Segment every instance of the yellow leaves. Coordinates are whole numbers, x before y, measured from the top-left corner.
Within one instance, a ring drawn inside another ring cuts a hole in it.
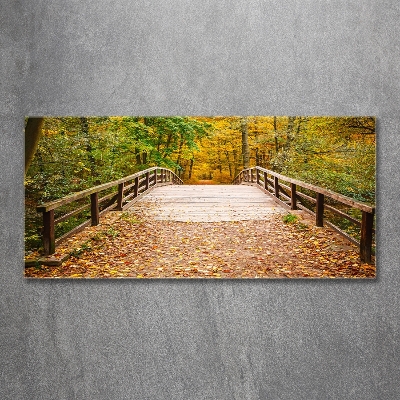
[[[100,240],[92,241],[92,248],[83,252],[77,257],[68,259],[61,267],[27,268],[27,276],[40,276],[86,278],[117,278],[128,277],[140,279],[159,278],[205,278],[210,279],[233,278],[290,278],[371,277],[375,276],[375,266],[360,263],[356,246],[348,245],[337,235],[326,228],[298,231],[295,226],[284,224],[279,217],[271,217],[270,221],[242,221],[235,223],[194,223],[188,224],[176,222],[167,223],[150,219],[143,221],[140,230],[117,222],[113,229],[121,231],[116,241],[105,236]],[[81,247],[78,235],[70,243],[76,248]],[[96,229],[90,229],[90,235],[96,235]],[[103,226],[98,231],[104,230]]]

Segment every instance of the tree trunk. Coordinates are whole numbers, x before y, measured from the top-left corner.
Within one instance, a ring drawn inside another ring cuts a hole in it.
[[[193,166],[194,162],[194,161],[193,157],[190,161],[189,174],[188,178],[191,179]]]
[[[184,138],[182,133],[181,136],[179,144],[178,154],[177,158],[176,163],[179,167],[180,164],[181,157],[182,153],[182,150],[184,142]]]
[[[25,175],[34,157],[37,147],[39,141],[42,133],[42,129],[44,118],[30,117],[29,116],[25,130]]]
[[[243,117],[241,120],[242,143],[243,169],[249,168],[249,153],[248,134],[247,117]]]
[[[137,148],[135,148],[135,152],[136,162],[137,165],[141,165],[141,161],[140,150]]]
[[[234,149],[232,152],[233,152],[233,156],[234,170],[234,176],[237,176],[240,170],[239,165],[239,156],[237,150]]]
[[[225,153],[228,165],[230,177],[233,178],[232,173],[232,167],[230,159],[230,153],[226,150],[225,149]]]
[[[172,136],[172,135],[170,132],[167,137],[167,139],[164,150],[164,154],[163,157],[167,157],[170,144],[171,144]]]
[[[275,146],[275,150],[276,154],[278,153],[279,149],[278,139],[277,126],[277,118],[278,117],[274,116],[274,124],[273,122],[274,128],[274,134]]]
[[[286,148],[290,148],[291,143],[294,138],[294,125],[296,117],[288,117],[287,133]]]
[[[89,130],[89,126],[88,119],[85,117],[80,117],[81,127],[86,143],[86,150],[90,166],[91,173],[91,177],[95,175],[95,159],[92,153],[93,149],[91,144]]]

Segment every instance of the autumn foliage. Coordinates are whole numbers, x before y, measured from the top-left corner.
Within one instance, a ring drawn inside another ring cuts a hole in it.
[[[187,184],[205,183],[210,184],[230,183],[247,162],[250,167],[256,165],[276,171],[288,176],[324,187],[358,200],[374,204],[375,200],[375,119],[371,117],[323,117],[277,116],[156,117],[74,117],[44,118],[41,137],[35,155],[25,176],[25,241],[27,254],[40,250],[41,242],[41,216],[36,213],[36,206],[41,203],[57,199],[74,192],[116,179],[156,165],[170,168]],[[88,215],[81,215],[57,224],[57,235],[63,234]]]

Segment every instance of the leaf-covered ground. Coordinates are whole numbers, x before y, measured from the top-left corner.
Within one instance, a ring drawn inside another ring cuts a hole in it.
[[[284,223],[281,214],[273,214],[268,221],[244,221],[204,223],[192,222],[161,221],[155,220],[148,216],[124,212],[112,212],[103,218],[98,226],[89,228],[71,238],[57,249],[56,257],[71,252],[71,257],[60,266],[41,266],[25,268],[26,277],[80,278],[279,278],[375,278],[375,265],[360,262],[357,248],[328,227],[318,228],[314,226],[309,218],[298,213],[299,219],[291,223]]]

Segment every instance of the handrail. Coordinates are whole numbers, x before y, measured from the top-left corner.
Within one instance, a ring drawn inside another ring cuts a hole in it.
[[[99,216],[112,209],[120,210],[124,210],[132,205],[137,199],[137,197],[145,193],[156,186],[172,184],[183,184],[183,181],[172,171],[168,169],[160,167],[152,167],[134,174],[69,195],[57,200],[45,203],[38,206],[36,210],[43,213],[43,227],[42,234],[44,254],[49,256],[55,252],[55,246],[62,241],[91,223],[92,227],[99,224]],[[59,238],[55,239],[55,225],[81,212],[90,207],[91,218],[68,232]],[[56,219],[54,217],[54,212],[57,208],[84,198],[90,196],[90,203],[83,206]],[[107,195],[99,199],[99,193],[114,186],[118,186],[118,191]],[[100,204],[108,201],[104,208],[100,212]]]
[[[257,166],[242,170],[232,181],[233,184],[239,184],[243,183],[257,186],[265,192],[272,196],[274,200],[284,207],[292,210],[301,209],[315,216],[316,220],[316,226],[322,227],[324,224],[324,208],[329,210],[340,216],[349,220],[360,227],[361,231],[361,239],[358,241],[328,221],[326,223],[352,242],[360,246],[360,260],[366,262],[371,262],[373,227],[373,222],[375,211],[375,207],[369,205],[355,200],[351,198],[324,188],[295,179],[291,178],[261,167]],[[348,206],[358,209],[362,211],[362,220],[360,221],[333,207],[325,204],[325,196]],[[296,190],[298,186],[310,190],[316,193],[316,198],[307,195]],[[302,198],[316,204],[315,209],[315,213],[302,203]],[[289,186],[281,183],[280,180],[291,184]]]

